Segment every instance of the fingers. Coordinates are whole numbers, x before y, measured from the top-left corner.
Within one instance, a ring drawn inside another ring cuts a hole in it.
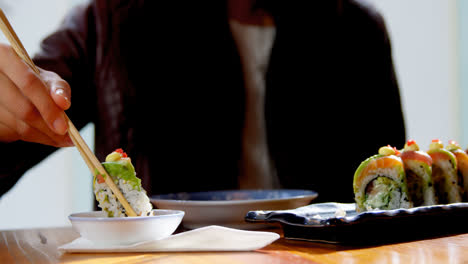
[[[0,141],[3,142],[10,142],[15,141],[21,139],[17,136],[19,135],[12,129],[11,129],[7,126],[1,123],[0,124]]]
[[[62,79],[55,73],[41,70],[39,75],[30,69],[14,52],[11,47],[0,43],[0,88],[0,141],[8,142],[17,140],[21,140],[40,143],[60,147],[73,145],[72,141],[66,134],[68,127],[64,111],[70,107],[71,90],[67,82]]]
[[[56,146],[65,146],[70,145],[70,141],[67,138],[67,136],[57,134],[49,128],[42,118],[39,112],[35,107],[16,87],[13,82],[0,72],[0,82],[3,96],[0,96],[0,122],[11,130],[16,134],[14,138],[20,139],[25,141],[36,142]],[[3,138],[7,135],[12,136],[11,132],[7,134],[7,130],[5,128]]]
[[[19,100],[19,105],[14,107],[4,102],[10,112],[20,119],[32,124],[37,128],[38,113],[51,130],[60,135],[65,135],[67,131],[68,127],[63,110],[69,106],[64,97],[66,87],[58,82],[51,81],[53,77],[44,73],[48,82],[54,84],[55,96],[51,97],[50,92],[44,81],[17,56],[9,46],[4,45],[0,45],[0,54],[2,54],[2,58],[0,61],[0,68],[4,75],[1,81],[5,81],[6,76],[14,86],[10,86],[7,92],[11,92],[10,99]],[[56,98],[59,103],[57,105],[53,98],[62,96],[62,99]],[[61,96],[56,91],[61,89],[64,91]],[[13,87],[17,88],[15,92]],[[19,98],[22,94],[22,100]],[[9,101],[13,103],[18,101]]]
[[[0,107],[0,141],[5,142],[10,142],[14,141],[19,140],[44,144],[59,147],[65,147],[73,145],[68,135],[64,136],[55,135],[51,137],[45,134],[39,130],[14,117],[13,115],[6,110]]]

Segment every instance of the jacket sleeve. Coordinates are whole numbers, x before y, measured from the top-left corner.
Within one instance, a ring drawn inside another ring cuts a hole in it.
[[[57,31],[48,36],[41,44],[41,49],[34,58],[35,63],[41,68],[58,73],[64,79],[70,84],[72,91],[72,105],[67,114],[78,129],[93,121],[90,116],[93,116],[93,104],[87,104],[82,102],[95,102],[94,96],[92,92],[93,88],[93,77],[94,67],[92,61],[94,61],[94,50],[89,47],[94,47],[95,37],[93,3],[88,5],[76,7],[71,12],[65,19]],[[10,143],[0,143],[1,157],[2,164],[0,167],[0,197],[5,193],[10,190],[22,175],[29,169],[41,161],[57,149],[54,147],[33,143],[19,141]]]

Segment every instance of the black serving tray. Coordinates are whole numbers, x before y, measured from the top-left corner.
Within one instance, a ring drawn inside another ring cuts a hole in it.
[[[246,222],[261,223],[270,223],[279,222],[283,228],[285,238],[339,244],[376,244],[420,239],[468,232],[468,203],[459,203],[418,207],[409,209],[380,210],[357,213],[355,209],[355,204],[331,203],[317,203],[291,210],[271,211],[249,211],[245,217]]]

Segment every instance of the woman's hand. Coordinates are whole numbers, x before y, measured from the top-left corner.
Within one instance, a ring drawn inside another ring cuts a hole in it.
[[[64,111],[70,107],[71,90],[67,82],[62,79],[55,73],[40,69],[40,75],[38,75],[21,60],[10,46],[4,44],[0,44],[0,141],[9,142],[20,140],[50,145],[60,147],[73,145],[67,134],[68,126]]]

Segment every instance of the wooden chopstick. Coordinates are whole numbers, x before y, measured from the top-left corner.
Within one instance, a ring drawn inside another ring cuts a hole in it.
[[[68,125],[69,127],[68,132],[72,140],[85,162],[88,166],[93,175],[97,173],[103,176],[104,180],[118,200],[122,205],[126,211],[127,216],[137,216],[137,215],[131,206],[123,195],[120,190],[109,175],[97,158],[83,139],[78,131],[74,125],[71,121],[67,115]]]
[[[127,216],[137,216],[135,212],[112,179],[108,174],[102,165],[81,136],[79,132],[73,124],[66,114],[65,114],[68,124],[68,133],[73,142],[93,175],[97,173],[103,176],[106,183],[122,205],[126,211]],[[28,54],[26,50],[13,29],[2,9],[0,7],[0,28],[3,32],[17,54],[38,76],[40,79],[40,72]]]

